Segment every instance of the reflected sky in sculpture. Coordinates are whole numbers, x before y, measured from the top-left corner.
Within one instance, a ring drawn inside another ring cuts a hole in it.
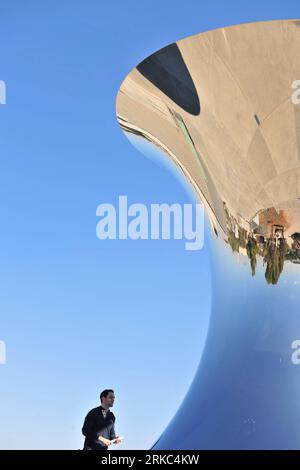
[[[177,42],[181,55],[187,65],[201,104],[201,113],[196,116],[181,107],[135,69],[124,80],[117,98],[117,114],[120,125],[124,132],[142,136],[162,150],[179,168],[206,210],[205,239],[210,247],[212,266],[212,308],[206,344],[197,373],[183,402],[175,416],[153,447],[159,449],[300,449],[300,366],[293,362],[293,342],[300,339],[299,289],[300,277],[300,106],[293,104],[291,86],[294,80],[300,79],[300,29],[297,21],[287,20],[247,24],[224,28],[193,36]],[[168,69],[170,61],[166,61],[164,70]]]
[[[276,286],[270,286],[265,283],[263,266],[261,260],[257,265],[257,274],[253,278],[249,272],[249,265],[239,259],[239,255],[232,256],[231,250],[212,234],[211,230],[207,230],[205,236],[212,248],[213,288],[213,297],[211,318],[205,350],[192,385],[176,415],[153,448],[158,449],[296,449],[300,447],[300,402],[299,398],[300,382],[300,366],[292,363],[292,343],[300,337],[299,293],[300,273],[293,265],[285,270]]]

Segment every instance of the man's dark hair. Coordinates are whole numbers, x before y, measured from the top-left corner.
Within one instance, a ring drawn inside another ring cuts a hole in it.
[[[110,392],[114,393],[114,390],[110,389],[106,389],[102,391],[100,395],[100,401],[101,399],[101,402],[103,397],[107,397],[107,396]]]

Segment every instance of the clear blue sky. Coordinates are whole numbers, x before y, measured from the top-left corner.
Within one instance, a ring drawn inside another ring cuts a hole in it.
[[[129,203],[190,202],[190,196],[169,170],[142,156],[121,133],[115,117],[115,98],[121,82],[132,68],[151,53],[178,39],[217,27],[258,20],[299,17],[299,3],[295,0],[261,2],[174,0],[82,1],[18,0],[14,2],[2,1],[0,21],[0,79],[7,83],[7,104],[0,107],[1,169],[0,175],[1,245],[0,281],[0,338],[7,344],[7,364],[0,367],[0,448],[78,449],[82,447],[81,425],[87,411],[98,404],[99,391],[109,386],[115,389],[116,401],[113,410],[117,418],[116,430],[127,438],[119,448],[149,448],[166,426],[184,397],[199,362],[208,322],[210,301],[209,263],[206,246],[199,252],[184,251],[184,241],[101,241],[96,238],[96,206],[103,202],[116,203],[119,195],[127,194]]]

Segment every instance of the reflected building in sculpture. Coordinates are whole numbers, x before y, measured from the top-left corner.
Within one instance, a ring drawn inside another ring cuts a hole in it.
[[[213,281],[213,298],[209,329],[205,347],[197,372],[184,400],[173,419],[152,448],[159,449],[300,449],[300,368],[292,359],[296,340],[300,338],[300,182],[300,106],[294,98],[300,74],[300,20],[287,20],[238,25],[188,37],[153,54],[131,71],[122,84],[117,97],[117,117],[125,133],[142,137],[156,146],[177,166],[205,206],[207,219],[205,238],[210,246]]]

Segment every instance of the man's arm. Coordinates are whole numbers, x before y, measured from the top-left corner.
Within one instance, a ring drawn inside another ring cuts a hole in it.
[[[110,440],[115,439],[117,437],[116,434],[114,424],[115,424],[115,420],[114,419],[113,424],[110,430]]]
[[[121,443],[123,441],[123,437],[117,436],[116,434],[114,424],[115,426],[115,419],[114,417],[112,426],[110,430],[110,439],[112,443],[117,444]]]
[[[98,440],[99,434],[99,432],[95,432],[93,426],[95,418],[95,416],[93,410],[91,410],[87,415],[84,422],[82,429],[82,434],[89,439],[94,440]]]

